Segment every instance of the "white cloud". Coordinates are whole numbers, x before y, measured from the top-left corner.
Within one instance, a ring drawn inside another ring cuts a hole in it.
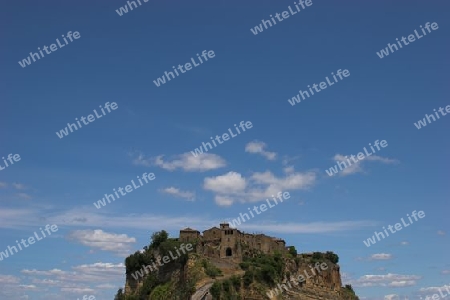
[[[205,178],[203,188],[212,191],[217,194],[215,198],[218,205],[222,203],[227,206],[237,201],[244,203],[262,201],[280,192],[285,192],[291,190],[296,190],[307,189],[314,184],[316,177],[314,172],[288,174],[284,177],[280,178],[277,177],[269,171],[261,172],[257,172],[250,176],[249,179],[245,179],[242,175],[236,172],[229,172],[223,175]]]
[[[380,253],[379,254],[375,254],[371,255],[370,259],[373,260],[388,260],[392,259],[392,254]]]
[[[378,161],[387,164],[395,164],[399,163],[399,161],[395,159],[391,159],[382,157],[381,156],[373,155],[371,156],[365,157],[363,161],[367,160],[368,161]]]
[[[177,188],[173,187],[169,187],[162,190],[162,192],[168,194],[178,197],[187,199],[190,201],[194,201],[195,199],[195,193],[193,192],[186,191],[182,191]]]
[[[17,277],[10,275],[4,275],[0,274],[0,284],[18,284],[20,281],[21,280]]]
[[[350,159],[351,164],[348,163],[347,158],[343,155],[339,154],[337,154],[332,158],[337,162],[341,162],[341,167],[343,167],[343,168],[339,173],[340,176],[344,176],[361,172],[363,172],[363,171],[360,165],[361,165],[361,161],[357,161],[356,163],[352,160]],[[345,164],[347,167],[344,168]]]
[[[14,229],[18,226],[30,226],[37,223],[39,219],[39,214],[38,216],[37,211],[31,208],[25,208],[21,209],[13,208],[2,208],[0,211],[0,220],[3,220],[0,223],[0,228],[10,228]]]
[[[384,157],[374,155],[368,156],[361,160],[357,160],[356,154],[354,157],[357,162],[355,163],[350,155],[345,156],[341,154],[337,154],[332,158],[336,163],[340,162],[343,169],[339,171],[339,176],[345,176],[357,173],[361,173],[364,172],[362,165],[366,161],[376,161],[381,162],[387,164],[395,164],[400,162],[395,159],[384,158]],[[347,167],[344,168],[344,162]]]
[[[255,172],[250,178],[257,184],[269,185],[268,190],[276,191],[287,190],[306,189],[310,187],[315,181],[316,177],[315,173],[311,172],[303,173],[296,173],[290,174],[283,178],[278,178],[273,175],[269,170],[265,172],[261,173]]]
[[[35,269],[30,270],[26,269],[22,271],[23,274],[34,275],[38,275],[42,276],[42,275],[46,276],[55,275],[60,275],[65,274],[65,272],[59,269],[54,269],[47,271],[39,271]]]
[[[32,281],[32,285],[23,285],[23,288],[30,288],[33,286],[44,291],[48,291],[48,285],[55,289],[59,289],[58,295],[50,295],[44,299],[70,299],[85,294],[94,294],[97,299],[106,299],[106,296],[102,294],[105,290],[109,290],[123,286],[125,267],[123,263],[116,264],[110,263],[97,262],[97,263],[74,266],[71,271],[55,269],[51,270],[31,270],[25,269],[20,272],[24,275],[24,279],[28,279]]]
[[[26,285],[22,284],[22,282],[20,278],[10,275],[6,275],[0,274],[0,299],[29,299],[28,295],[25,294],[32,288],[32,285]]]
[[[395,294],[388,294],[390,295],[385,295],[384,298],[384,300],[399,300],[399,295]]]
[[[446,275],[450,274],[450,270],[445,270],[441,271],[441,274]]]
[[[116,286],[108,283],[104,284],[101,284],[96,286],[97,289],[102,289],[111,290],[116,288]]]
[[[405,287],[412,286],[416,285],[416,281],[414,280],[405,280],[401,281],[393,281],[387,285],[390,287]]]
[[[6,188],[8,185],[6,182],[0,182],[0,188]]]
[[[222,206],[229,206],[233,204],[234,202],[234,200],[225,196],[216,195],[215,197],[215,201],[217,205]]]
[[[61,291],[64,292],[72,294],[80,294],[91,293],[95,292],[95,290],[89,287],[63,287],[62,286]]]
[[[225,160],[219,156],[215,154],[206,153],[199,155],[196,157],[189,153],[185,153],[183,154],[174,156],[170,161],[164,161],[164,155],[146,159],[144,155],[140,154],[133,160],[133,164],[137,165],[150,166],[158,166],[164,169],[169,171],[173,171],[177,169],[181,169],[187,172],[202,172],[216,169],[221,168],[226,166]]]
[[[129,237],[125,234],[121,234],[107,233],[100,229],[95,230],[76,230],[69,234],[69,238],[75,240],[80,243],[88,247],[97,248],[101,250],[114,252],[120,255],[128,256],[131,250],[131,244],[136,242],[136,238]]]
[[[445,233],[447,232],[440,230],[439,230],[438,229],[437,234],[442,236],[447,234]]]
[[[403,246],[409,245],[409,242],[406,241],[402,241],[400,244]]]
[[[123,275],[124,273],[125,267],[123,263],[116,264],[110,263],[96,262],[98,263],[80,265],[72,267],[73,271],[74,272],[57,269],[47,270],[45,271],[33,269],[32,270],[26,269],[22,270],[21,273],[26,275],[33,276],[47,276],[54,277],[53,281],[60,280],[58,281],[68,280],[74,282],[96,282],[103,283],[108,280],[102,276]]]
[[[228,173],[220,176],[212,177],[208,177],[204,179],[204,186],[203,184],[204,189],[213,191],[217,193],[228,194],[235,194],[244,191],[247,185],[245,178],[242,177],[241,174],[234,172],[228,172]]]
[[[18,286],[26,290],[35,290],[37,287],[34,285],[20,285]]]
[[[292,166],[287,166],[289,167],[285,167],[284,166],[283,171],[288,174],[290,173],[293,173],[294,171],[294,167]]]
[[[245,151],[249,153],[257,153],[265,157],[266,159],[271,160],[275,160],[277,155],[275,152],[269,152],[264,150],[267,146],[264,142],[256,141],[257,140],[250,142],[245,146]]]
[[[61,282],[57,280],[47,279],[40,279],[34,278],[33,280],[32,278],[32,283],[40,285],[40,284],[52,286],[57,286],[61,284]]]
[[[424,294],[439,293],[439,291],[444,291],[444,293],[446,289],[450,291],[450,285],[443,285],[445,286],[435,287],[431,287],[421,288],[419,289],[419,293]]]
[[[413,286],[417,284],[417,280],[421,279],[423,277],[416,275],[403,275],[389,273],[385,275],[363,275],[358,279],[351,282],[352,286],[357,287],[374,287],[378,286],[385,287],[402,287]]]

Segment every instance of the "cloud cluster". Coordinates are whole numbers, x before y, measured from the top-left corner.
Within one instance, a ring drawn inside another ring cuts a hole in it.
[[[227,166],[225,160],[218,155],[209,153],[205,153],[201,155],[195,156],[187,152],[180,155],[173,156],[168,160],[164,160],[164,155],[160,155],[152,158],[145,158],[143,154],[139,154],[133,160],[133,164],[138,165],[147,166],[157,166],[169,171],[174,171],[178,169],[188,172],[203,172],[220,168]]]
[[[189,201],[194,201],[195,199],[195,192],[183,191],[182,191],[177,188],[173,187],[169,187],[169,188],[162,189],[161,192],[172,195],[173,196],[187,199]]]
[[[104,293],[108,293],[113,289],[123,286],[123,275],[125,272],[125,266],[122,262],[118,264],[98,262],[97,263],[74,266],[71,271],[67,271],[58,269],[45,270],[27,269],[22,270],[22,278],[0,275],[0,295],[5,294],[16,296],[8,299],[28,299],[26,294],[28,290],[39,291],[46,293],[45,299],[74,299],[85,294],[92,294],[97,296],[97,299],[106,299]],[[55,289],[59,292],[54,293]],[[26,285],[24,281],[27,281]]]
[[[417,284],[417,280],[419,280],[423,277],[416,275],[403,275],[389,273],[385,275],[362,275],[359,279],[350,281],[353,287],[392,287],[394,288],[401,287],[415,286]]]
[[[254,142],[249,142],[245,147],[245,152],[262,155],[264,157],[269,160],[275,160],[277,155],[275,152],[269,152],[264,150],[267,146],[264,142],[256,141],[252,141]]]
[[[227,206],[239,201],[243,203],[248,202],[255,202],[262,201],[275,195],[279,192],[307,189],[315,183],[316,175],[314,172],[299,173],[292,173],[288,174],[284,177],[277,177],[269,171],[264,172],[255,172],[248,178],[244,178],[240,173],[234,172],[229,172],[223,175],[212,177],[208,177],[204,179],[203,189],[215,192],[215,202],[221,206]]]
[[[25,184],[14,182],[11,184],[10,184],[6,182],[0,182],[0,189],[6,189],[10,187],[10,186],[15,190],[21,191],[24,190],[28,189],[28,188]],[[31,200],[32,198],[29,194],[22,192],[14,194],[16,198],[18,198],[26,200]]]
[[[36,285],[27,285],[21,284],[21,279],[18,277],[10,275],[6,275],[0,274],[0,299],[23,299],[25,300],[30,298],[27,294],[30,290],[36,290]]]
[[[419,289],[419,293],[422,294],[430,294],[439,293],[439,291],[445,291],[446,289],[450,289],[450,284],[448,285],[446,285],[438,287],[428,287]]]
[[[392,254],[380,253],[379,254],[375,254],[371,255],[370,260],[388,260],[392,259]]]
[[[105,232],[100,229],[95,230],[76,230],[72,232],[68,236],[68,238],[76,241],[88,247],[95,248],[106,251],[110,251],[122,256],[128,256],[131,250],[131,244],[136,242],[136,239],[132,237],[129,237],[125,234],[117,234]]]
[[[341,154],[336,154],[333,158],[334,161],[338,162],[338,161],[347,163],[347,167],[342,170],[338,173],[341,176],[345,176],[357,173],[363,173],[364,171],[361,165],[368,161],[377,161],[386,164],[395,164],[399,163],[399,161],[395,159],[391,159],[382,157],[381,156],[373,155],[365,157],[363,160],[358,160],[356,163],[352,160],[351,160],[349,155],[346,156]],[[352,165],[348,165],[347,158],[349,158]]]

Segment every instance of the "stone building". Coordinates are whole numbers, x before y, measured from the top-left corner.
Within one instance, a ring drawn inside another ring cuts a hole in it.
[[[208,257],[224,259],[230,259],[236,262],[242,261],[242,257],[253,249],[254,250],[258,250],[266,254],[272,254],[278,251],[283,253],[288,251],[284,240],[272,237],[262,234],[251,234],[242,232],[235,228],[230,228],[228,223],[221,223],[220,228],[216,227],[213,227],[204,231],[202,235],[196,230],[190,228],[186,228],[180,231],[179,240],[185,243],[190,242],[197,241],[197,253],[202,254]]]
[[[180,240],[182,240],[184,242],[191,242],[199,239],[200,237],[200,232],[196,230],[192,229],[188,227],[189,228],[187,228],[180,230]]]

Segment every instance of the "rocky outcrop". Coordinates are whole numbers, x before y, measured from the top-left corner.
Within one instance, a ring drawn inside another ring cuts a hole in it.
[[[297,255],[295,249],[291,249],[273,254],[251,248],[245,249],[246,255],[242,262],[234,257],[211,257],[210,253],[204,253],[205,245],[200,242],[194,244],[194,250],[185,256],[155,269],[150,273],[141,272],[137,274],[135,269],[140,268],[143,260],[161,255],[160,249],[173,249],[172,243],[180,243],[174,239],[161,242],[161,248],[155,248],[147,251],[143,254],[136,253],[126,259],[127,271],[124,294],[119,300],[142,299],[159,300],[163,299],[180,300],[212,300],[212,295],[215,299],[252,300],[282,299],[297,300],[359,300],[350,287],[342,287],[338,256],[332,252],[322,253],[317,252]]]
[[[293,260],[287,262],[287,268],[290,273],[290,278],[285,278],[282,283],[287,287],[287,289],[280,285],[284,291],[279,298],[282,299],[317,300],[333,299],[334,300],[343,299],[342,287],[339,265],[333,264],[329,262],[326,263],[327,268],[323,271],[319,265],[318,269],[321,271],[314,270],[314,265],[311,265],[302,261],[298,267]]]

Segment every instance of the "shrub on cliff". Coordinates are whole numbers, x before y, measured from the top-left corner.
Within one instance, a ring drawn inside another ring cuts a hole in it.
[[[210,289],[210,292],[214,300],[215,299],[219,299],[220,297],[222,287],[220,282],[216,281],[217,282],[214,282]]]
[[[332,263],[337,264],[339,262],[339,258],[337,254],[336,254],[331,251],[327,251],[325,254],[325,258],[332,262]]]
[[[346,299],[356,300],[360,300],[359,299],[358,295],[357,297],[351,285],[344,285],[346,286],[342,287],[343,292],[346,297]]]
[[[289,254],[291,254],[293,258],[296,258],[297,256],[297,251],[295,247],[296,246],[290,246],[289,249]]]
[[[331,251],[327,251],[326,253],[318,252],[313,252],[312,259],[312,263],[319,262],[324,262],[324,260],[328,260],[334,264],[337,264],[339,260],[339,256]]]

